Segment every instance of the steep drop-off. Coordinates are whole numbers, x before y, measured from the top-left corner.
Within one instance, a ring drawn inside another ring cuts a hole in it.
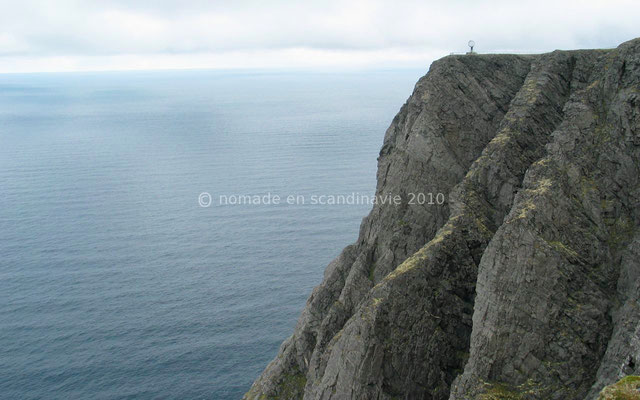
[[[434,62],[387,130],[379,157],[377,194],[402,195],[403,205],[378,204],[362,222],[358,242],[348,247],[327,267],[323,281],[312,293],[294,331],[245,397],[249,399],[472,399],[503,398],[564,399],[595,399],[602,388],[626,375],[640,372],[640,145],[640,40],[636,39],[611,50],[558,51],[536,56],[496,55],[449,56]],[[407,204],[412,194],[447,194],[446,204]]]

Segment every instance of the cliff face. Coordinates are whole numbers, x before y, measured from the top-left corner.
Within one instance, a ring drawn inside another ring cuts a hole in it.
[[[358,242],[346,248],[327,268],[323,281],[312,293],[293,333],[252,387],[246,398],[325,399],[473,399],[508,398],[571,399],[596,398],[601,388],[640,370],[640,61],[640,38],[612,50],[560,51],[537,56],[491,55],[448,56],[434,63],[387,130],[379,159],[377,194],[401,194],[403,205],[377,204],[362,223]],[[446,204],[407,204],[411,193],[446,193]]]

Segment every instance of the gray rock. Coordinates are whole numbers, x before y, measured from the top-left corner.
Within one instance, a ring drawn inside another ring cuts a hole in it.
[[[638,213],[640,165],[640,147],[636,144],[639,112],[636,98],[640,82],[640,40],[635,40],[605,54],[593,57],[588,85],[572,86],[571,95],[564,107],[563,117],[546,148],[546,155],[529,168],[511,211],[490,242],[479,265],[469,358],[464,373],[453,386],[451,399],[473,398],[479,393],[505,387],[528,398],[561,399],[593,398],[604,384],[620,374],[624,358],[637,356],[630,345],[637,342],[638,317],[633,311],[638,299],[638,266],[631,261],[638,245],[632,242],[640,217]]]
[[[634,40],[614,50],[562,51],[536,56],[492,55],[449,56],[434,62],[387,130],[379,159],[376,194],[402,195],[402,205],[378,204],[362,222],[359,238],[328,266],[322,283],[314,289],[291,337],[286,342],[244,398],[329,399],[468,399],[501,390],[526,398],[565,399],[592,398],[605,385],[640,369],[640,283],[638,215],[640,163],[640,40]],[[447,194],[446,204],[409,204],[410,193]]]

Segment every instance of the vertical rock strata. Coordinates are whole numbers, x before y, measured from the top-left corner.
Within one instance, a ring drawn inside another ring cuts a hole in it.
[[[358,242],[348,247],[327,267],[323,281],[312,293],[293,333],[244,398],[250,399],[476,399],[499,398],[564,399],[597,398],[600,389],[626,375],[640,372],[640,235],[638,231],[640,196],[640,39],[611,50],[558,51],[538,56],[490,55],[450,56],[434,62],[387,130],[379,159],[377,194],[401,194],[403,205],[378,204],[362,222]],[[406,204],[410,193],[445,193],[448,200],[444,205]]]
[[[612,383],[625,374],[638,372],[634,361],[638,356],[638,272],[638,244],[636,236],[639,220],[640,122],[640,40],[635,40],[594,58],[588,86],[574,89],[564,108],[564,119],[552,135],[544,157],[529,167],[511,210],[486,249],[479,265],[469,359],[464,372],[453,388],[451,399],[474,398],[476,393],[489,391],[499,385],[517,393],[525,392],[532,398],[571,399],[594,398],[605,383]]]

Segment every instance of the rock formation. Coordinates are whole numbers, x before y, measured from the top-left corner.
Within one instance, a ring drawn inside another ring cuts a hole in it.
[[[640,370],[640,68],[640,38],[610,50],[557,51],[541,55],[452,55],[434,62],[387,130],[379,158],[376,195],[400,194],[403,205],[377,204],[361,224],[358,242],[347,247],[327,268],[322,283],[313,290],[294,332],[244,397],[248,399],[596,399],[604,387]],[[433,201],[408,203],[413,194],[444,194],[447,200],[443,205]]]

